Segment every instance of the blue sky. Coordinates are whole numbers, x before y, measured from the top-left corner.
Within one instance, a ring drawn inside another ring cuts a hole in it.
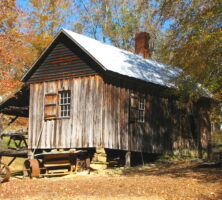
[[[16,0],[17,4],[21,9],[26,11],[26,10],[30,9],[29,0]],[[66,20],[69,21],[73,21],[70,23],[65,23],[67,24],[63,25],[63,28],[70,29],[72,30],[73,29],[73,25],[72,22],[75,21],[76,16],[75,15],[71,15],[69,19]],[[168,20],[161,29],[164,32],[170,28],[170,26],[173,22],[172,20]],[[153,0],[154,2],[155,4],[155,0]],[[101,39],[99,35],[98,37]],[[88,36],[90,36],[89,34]]]

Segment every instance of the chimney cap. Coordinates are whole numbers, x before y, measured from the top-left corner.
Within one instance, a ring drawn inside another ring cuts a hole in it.
[[[150,34],[147,32],[137,32],[135,35],[135,39],[142,37],[148,37],[146,38],[150,39]]]

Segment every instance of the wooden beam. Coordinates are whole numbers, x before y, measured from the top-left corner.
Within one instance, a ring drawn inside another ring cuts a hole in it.
[[[16,157],[22,157],[27,158],[28,151],[26,150],[18,150],[20,151],[12,150],[0,150],[0,158],[1,156]]]

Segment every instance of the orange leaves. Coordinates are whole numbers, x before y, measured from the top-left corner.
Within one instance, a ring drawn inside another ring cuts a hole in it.
[[[14,80],[14,76],[13,73],[1,70],[0,71],[0,96],[9,94],[15,91],[21,84],[21,82],[19,81]]]
[[[1,18],[0,25],[0,70],[9,71],[10,71],[19,64],[18,59],[18,55],[20,54],[22,45],[22,41],[21,32],[20,32],[17,24],[17,20],[19,15],[19,10],[17,9],[15,1],[4,0],[6,1],[0,1],[0,20]]]
[[[5,0],[0,2],[0,95],[6,96],[14,91],[20,84],[19,79],[24,73],[24,68],[31,63],[34,56],[32,56],[32,52],[27,44],[27,38],[28,32],[23,32],[27,27],[23,21],[24,13],[21,9],[18,8],[15,0]]]
[[[21,83],[20,81],[10,80],[0,80],[0,95],[4,95],[9,94],[10,90],[11,92],[11,93],[16,91],[16,87],[17,89]]]
[[[18,81],[27,69],[41,53],[50,42],[55,34],[60,28],[64,21],[65,17],[69,15],[69,12],[64,12],[70,9],[67,7],[71,4],[71,0],[65,1],[59,1],[29,0],[29,6],[26,7],[26,11],[22,10],[22,6],[18,4],[21,2],[14,0],[5,0],[0,2],[0,85],[0,95],[8,93],[20,83]]]

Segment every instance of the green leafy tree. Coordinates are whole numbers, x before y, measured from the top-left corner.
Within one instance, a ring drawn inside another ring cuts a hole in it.
[[[158,15],[162,24],[171,22],[171,24],[166,34],[166,39],[161,49],[162,61],[181,68],[185,71],[184,72],[182,79],[188,75],[190,76],[186,84],[182,84],[186,91],[192,92],[197,82],[202,84],[205,87],[211,91],[218,100],[222,100],[222,61],[221,57],[222,47],[222,7],[221,0],[217,1],[195,0],[178,0],[174,1],[170,0],[160,0],[156,14]]]
[[[74,25],[74,30],[86,34],[104,42],[110,43],[116,46],[127,50],[134,51],[134,37],[136,32],[142,31],[146,31],[150,33],[152,38],[151,43],[151,47],[152,51],[156,45],[157,38],[159,37],[161,32],[159,28],[160,22],[154,15],[154,10],[155,12],[153,1],[133,0],[74,0],[74,13],[76,13],[76,17]]]

